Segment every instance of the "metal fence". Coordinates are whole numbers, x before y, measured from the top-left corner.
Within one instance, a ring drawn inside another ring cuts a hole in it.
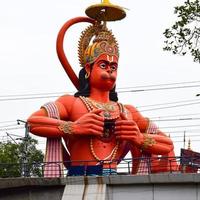
[[[13,177],[55,177],[78,176],[83,176],[100,175],[98,176],[107,175],[125,175],[138,174],[145,175],[143,174],[162,173],[200,173],[200,159],[193,157],[160,157],[143,157],[130,159],[126,159],[110,161],[110,163],[105,165],[104,160],[96,165],[91,165],[92,162],[94,163],[94,161],[76,161],[57,162],[25,163],[0,163],[0,178]],[[116,169],[111,168],[113,163],[118,164]]]

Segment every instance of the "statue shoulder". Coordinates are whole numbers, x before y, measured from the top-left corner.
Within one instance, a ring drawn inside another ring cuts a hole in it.
[[[141,131],[141,132],[145,132],[146,128],[147,128],[149,123],[149,119],[143,116],[137,108],[131,105],[124,105],[124,106],[128,111],[129,112],[131,113],[132,117],[132,118],[137,124]]]
[[[125,109],[129,111],[132,115],[136,116],[137,115],[141,113],[137,110],[137,108],[131,105],[124,104],[126,105],[123,105]]]
[[[61,115],[66,116],[68,116],[72,108],[72,107],[77,99],[77,97],[72,96],[74,95],[69,95],[68,94],[64,95],[58,98],[55,102],[56,106],[57,104],[58,110],[59,110]]]
[[[144,118],[140,112],[137,108],[131,105],[124,105],[125,108],[132,114],[133,118],[133,119],[140,118]]]
[[[61,96],[55,101],[61,103],[64,105],[67,104],[70,104],[74,102],[77,98],[72,95],[66,94]]]

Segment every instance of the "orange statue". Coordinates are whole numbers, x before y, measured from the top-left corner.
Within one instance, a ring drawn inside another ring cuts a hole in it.
[[[58,98],[55,102],[47,103],[29,117],[28,122],[30,126],[30,131],[36,135],[49,138],[63,138],[69,153],[68,158],[73,166],[81,165],[83,161],[88,161],[87,166],[94,166],[102,163],[104,171],[109,168],[115,171],[118,163],[130,150],[133,157],[139,157],[144,153],[151,155],[173,155],[173,144],[170,138],[160,131],[156,127],[148,118],[143,117],[139,111],[134,107],[130,105],[124,105],[118,102],[117,94],[115,90],[118,68],[119,51],[117,41],[111,32],[106,28],[106,21],[118,20],[125,17],[125,12],[121,7],[113,5],[107,0],[102,3],[89,7],[86,11],[90,18],[86,17],[81,17],[75,18],[69,21],[63,26],[58,35],[57,44],[57,50],[58,56],[66,72],[78,90],[74,95],[65,95]],[[88,22],[92,24],[82,33],[79,43],[79,58],[82,69],[80,71],[78,80],[64,53],[63,46],[63,40],[66,30],[72,25],[80,22]],[[138,172],[139,161],[133,163],[132,170],[133,174]],[[159,165],[156,160],[154,165]]]

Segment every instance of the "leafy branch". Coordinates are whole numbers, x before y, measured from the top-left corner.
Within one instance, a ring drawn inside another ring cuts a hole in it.
[[[172,26],[171,28],[166,29],[164,33],[163,33],[166,39],[164,42],[165,44],[163,50],[167,51],[171,51],[174,54],[182,55],[183,56],[187,54],[191,54],[192,57],[195,62],[199,62],[200,63],[200,13],[200,4],[199,0],[187,0],[183,5],[175,7],[175,9],[174,13],[177,15],[178,19]]]

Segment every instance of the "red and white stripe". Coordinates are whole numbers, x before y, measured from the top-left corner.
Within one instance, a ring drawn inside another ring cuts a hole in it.
[[[45,165],[44,168],[44,177],[61,177],[63,174],[63,148],[61,138],[47,138],[46,143]],[[59,113],[56,105],[54,102],[50,102],[42,106],[47,112],[49,117],[53,118],[60,119]]]
[[[143,175],[145,174],[149,174],[150,160],[151,154],[143,153],[142,154],[141,158],[142,156],[142,158],[139,165],[137,174]],[[158,126],[157,128],[156,124],[150,121],[149,124],[149,125],[146,131],[147,134],[157,134]]]
[[[62,145],[61,138],[47,138],[46,147],[45,163],[44,170],[44,177],[60,177],[62,176],[63,168],[63,160],[62,149]]]
[[[57,119],[61,119],[60,118],[57,106],[56,105],[54,102],[50,102],[45,104],[41,107],[43,108],[47,111],[48,115],[48,117]]]

